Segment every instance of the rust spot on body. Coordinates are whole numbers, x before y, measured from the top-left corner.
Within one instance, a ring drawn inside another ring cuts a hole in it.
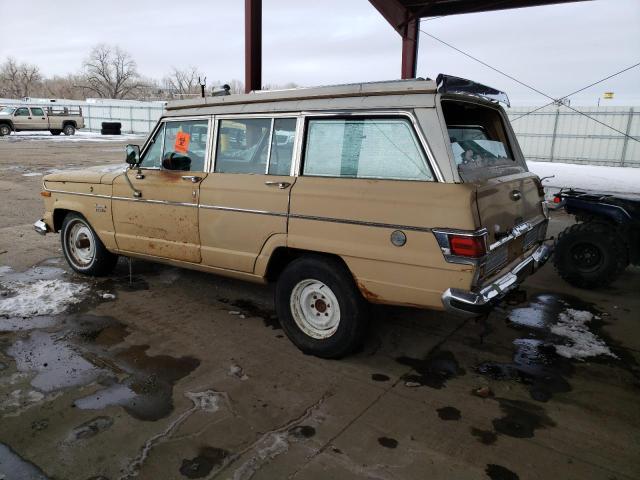
[[[359,289],[363,295],[367,300],[374,301],[380,299],[379,295],[376,294],[367,289],[363,283],[357,280],[356,281],[357,285]]]

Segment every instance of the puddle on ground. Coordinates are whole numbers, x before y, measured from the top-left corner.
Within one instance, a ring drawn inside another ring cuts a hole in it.
[[[40,468],[28,461],[22,458],[6,444],[0,443],[0,478],[11,480],[48,480],[48,477],[44,474]]]
[[[549,417],[541,406],[524,401],[512,400],[504,398],[496,398],[503,413],[503,416],[492,421],[494,429],[497,433],[517,438],[530,438],[534,436],[536,430],[548,427],[552,427],[557,424]]]
[[[390,380],[390,377],[384,374],[377,373],[373,373],[372,375],[371,373],[371,378],[373,381],[380,382],[385,382]]]
[[[231,305],[239,309],[248,317],[255,317],[262,318],[265,326],[270,327],[274,330],[280,330],[281,328],[279,321],[274,311],[259,306],[249,300],[243,299],[239,299],[232,302]]]
[[[465,371],[460,366],[452,353],[444,350],[437,350],[430,354],[424,359],[417,359],[409,357],[400,357],[396,359],[398,363],[412,367],[416,373],[411,373],[407,374],[402,377],[406,382],[412,382],[421,385],[437,389],[443,388],[448,380],[465,374]]]
[[[294,438],[301,439],[307,439],[312,437],[317,433],[314,427],[307,425],[299,425],[292,428],[288,430],[289,435],[293,436]]]
[[[470,427],[470,433],[479,440],[478,441],[485,445],[490,445],[494,444],[497,440],[497,435],[494,431],[488,430],[484,430],[473,427]]]
[[[513,342],[516,348],[512,363],[490,362],[481,363],[476,367],[476,371],[481,374],[497,380],[517,381],[526,385],[532,399],[544,402],[548,401],[555,393],[565,393],[571,391],[571,386],[566,377],[573,374],[574,368],[571,362],[567,359],[559,356],[555,351],[554,346],[537,339],[521,338]]]
[[[179,380],[188,375],[199,366],[200,360],[188,356],[177,358],[166,355],[150,356],[146,352],[150,346],[144,345],[138,345],[129,347],[114,354],[113,361],[121,368],[129,374],[128,378],[120,383],[111,384],[93,394],[77,400],[73,404],[78,408],[83,409],[100,410],[109,406],[118,405],[124,408],[134,418],[147,421],[154,421],[165,417],[170,414],[173,409],[172,393],[174,384]]]
[[[221,466],[230,454],[230,452],[224,449],[206,446],[201,448],[197,456],[192,459],[183,459],[179,471],[182,475],[190,479],[205,478],[212,470]]]
[[[397,448],[398,444],[397,440],[393,438],[383,436],[378,438],[378,443],[382,446],[386,448],[393,449]]]
[[[460,410],[454,407],[449,406],[447,407],[443,407],[436,410],[438,415],[440,419],[448,421],[455,421],[460,420],[461,416]]]
[[[492,480],[519,480],[519,476],[515,473],[503,466],[495,464],[487,464],[485,471],[486,475]]]

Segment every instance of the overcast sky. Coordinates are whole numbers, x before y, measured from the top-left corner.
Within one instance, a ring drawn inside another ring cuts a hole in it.
[[[45,75],[64,74],[78,71],[91,46],[100,43],[117,44],[132,54],[142,75],[160,78],[173,67],[197,66],[211,80],[244,79],[244,0],[118,0],[100,1],[0,0],[0,63],[10,56],[39,66]],[[640,61],[640,0],[597,0],[569,4],[447,17],[422,21],[422,29],[495,66],[553,96],[561,96]],[[367,0],[325,0],[321,1],[263,0],[263,83],[280,84],[292,81],[305,86],[399,78],[401,39]],[[546,103],[546,99],[422,34],[417,75],[434,78],[440,72],[470,78],[507,91],[514,104],[535,105]],[[601,102],[608,105],[640,105],[640,68],[631,71],[572,98],[572,105],[594,105],[605,90],[615,92],[615,99]]]

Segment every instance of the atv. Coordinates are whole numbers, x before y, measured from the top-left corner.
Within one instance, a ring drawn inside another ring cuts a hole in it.
[[[559,234],[555,243],[554,264],[560,276],[569,283],[580,288],[590,289],[606,286],[616,280],[629,264],[640,265],[640,199],[568,189],[554,195],[552,208],[556,210],[564,208],[567,213],[575,216],[577,223],[569,227]]]

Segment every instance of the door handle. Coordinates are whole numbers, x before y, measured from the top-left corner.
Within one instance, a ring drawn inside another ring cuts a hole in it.
[[[202,178],[198,176],[192,176],[184,175],[186,176],[182,176],[181,178],[186,181],[190,181],[193,183],[198,183]]]
[[[285,189],[287,188],[292,184],[288,182],[274,181],[267,181],[266,180],[265,185],[270,186],[276,186],[280,189]]]

